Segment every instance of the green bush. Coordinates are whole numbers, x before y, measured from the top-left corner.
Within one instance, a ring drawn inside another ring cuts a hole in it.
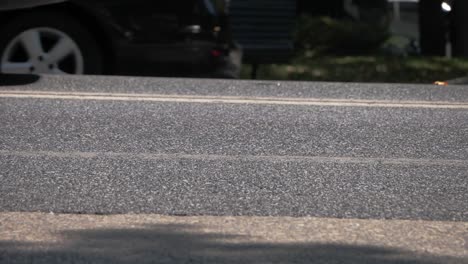
[[[379,48],[382,43],[390,36],[387,27],[387,23],[378,23],[374,24],[346,19],[339,20],[328,17],[315,17],[303,15],[299,17],[294,34],[296,49],[301,52],[306,52],[316,55],[330,54],[339,55],[348,55],[367,54],[372,52]]]

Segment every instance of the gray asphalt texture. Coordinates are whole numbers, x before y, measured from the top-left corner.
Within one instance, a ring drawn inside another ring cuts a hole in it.
[[[403,108],[387,107],[270,105],[210,103],[142,102],[18,98],[0,98],[0,211],[33,211],[67,213],[152,213],[174,215],[245,215],[268,216],[312,216],[321,217],[468,221],[468,109]],[[49,77],[40,78],[30,84],[4,83],[0,90],[70,91],[196,95],[256,96],[290,98],[315,98],[468,102],[468,87],[460,86],[445,87],[416,85],[348,84],[288,82],[202,80],[110,77]]]

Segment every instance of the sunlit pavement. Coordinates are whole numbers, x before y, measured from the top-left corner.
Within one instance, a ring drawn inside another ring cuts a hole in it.
[[[273,263],[297,262],[346,263],[466,263],[468,255],[466,243],[468,227],[468,89],[463,86],[443,86],[240,81],[111,77],[10,77],[0,80],[0,212],[0,248],[0,262],[29,263],[56,261],[127,263],[158,261],[172,263],[243,263],[250,262]]]
[[[211,216],[185,217],[128,214],[107,216],[85,215],[62,215],[31,213],[1,213],[0,242],[2,248],[1,263],[192,263],[466,263],[466,247],[465,242],[468,223],[459,222],[337,219],[323,218],[260,217],[215,217]]]

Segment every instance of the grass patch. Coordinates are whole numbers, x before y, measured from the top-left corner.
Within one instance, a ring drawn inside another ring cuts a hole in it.
[[[464,59],[451,59],[436,57],[408,57],[362,56],[335,56],[313,57],[302,56],[292,60],[291,64],[283,65],[276,64],[272,65],[260,65],[258,72],[258,79],[273,80],[294,80],[317,81],[354,82],[373,82],[396,83],[432,83],[436,81],[448,80],[468,75],[468,60]],[[242,72],[242,78],[246,79],[250,78],[251,66],[245,65]]]

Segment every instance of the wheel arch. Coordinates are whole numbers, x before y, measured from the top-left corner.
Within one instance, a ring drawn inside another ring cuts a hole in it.
[[[81,23],[92,35],[96,40],[103,55],[104,63],[103,61],[104,69],[104,73],[108,74],[113,72],[115,63],[116,54],[116,48],[114,44],[112,33],[110,28],[108,28],[96,12],[94,12],[89,8],[81,5],[72,1],[67,1],[62,3],[56,4],[50,7],[65,12]]]

